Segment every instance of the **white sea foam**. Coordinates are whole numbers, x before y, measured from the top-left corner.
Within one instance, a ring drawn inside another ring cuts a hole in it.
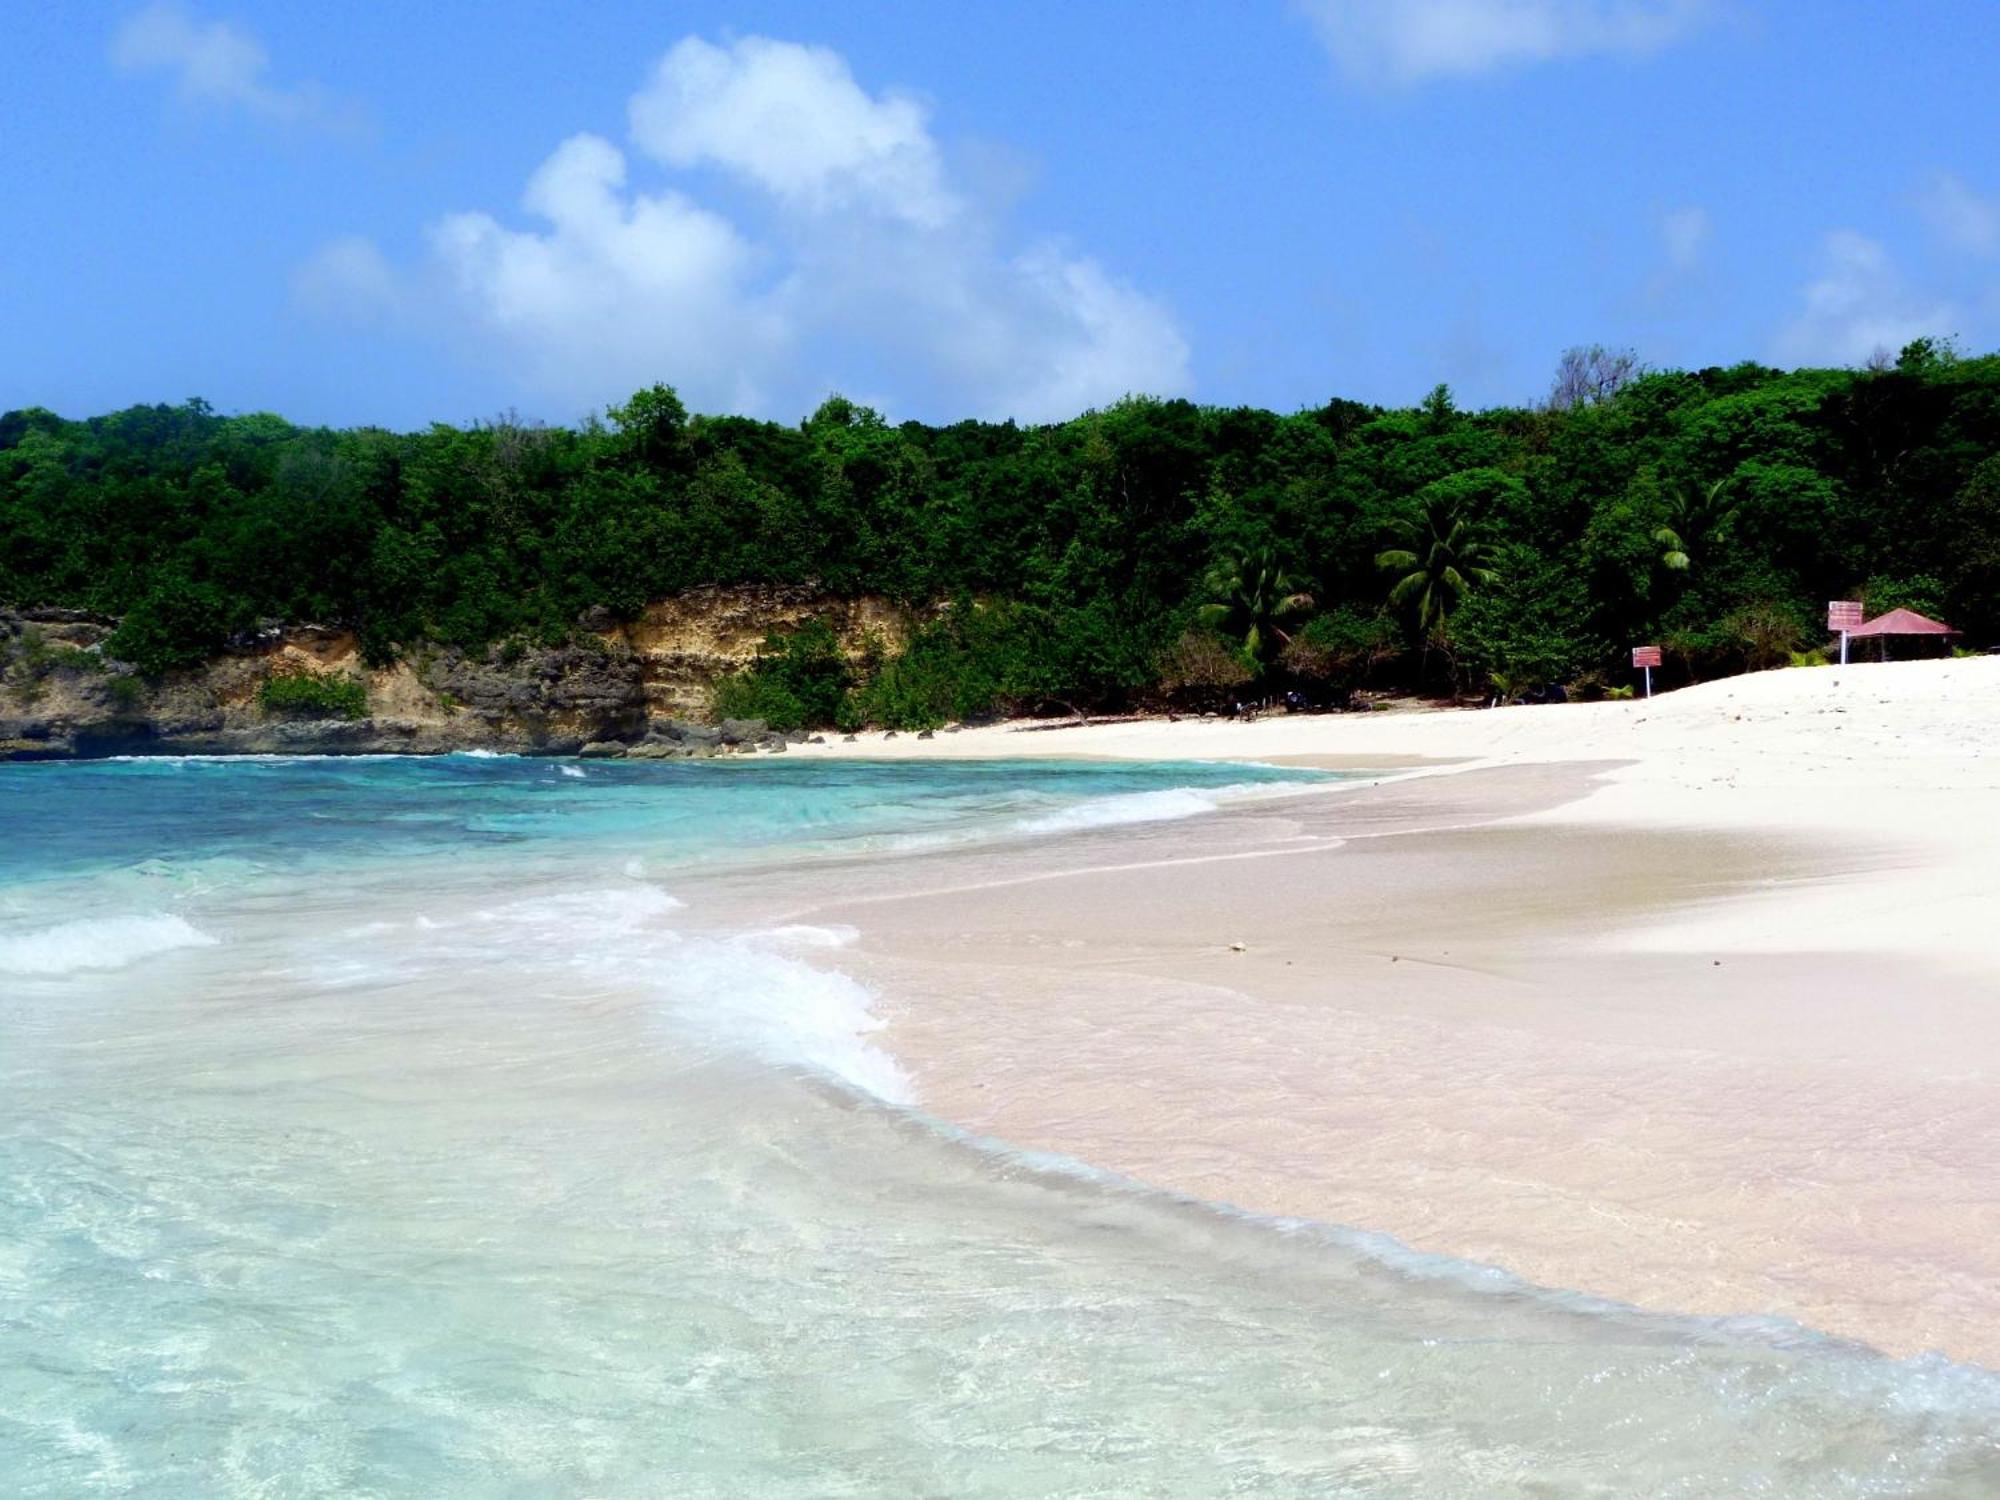
[[[585,779],[587,775],[586,771],[581,767],[564,764],[557,767],[558,772],[565,777],[576,779]]]
[[[1026,832],[1055,833],[1147,822],[1181,819],[1213,812],[1220,803],[1214,794],[1187,788],[1171,788],[1162,790],[1117,794],[1088,800],[1021,820],[1017,827]]]
[[[178,949],[211,946],[218,941],[175,915],[154,913],[77,920],[0,938],[0,974],[55,976],[78,971],[119,969],[153,955]]]
[[[481,918],[539,927],[577,928],[586,932],[592,925],[620,929],[640,925],[685,905],[666,890],[652,884],[636,883],[624,886],[567,891],[525,898],[480,913]]]
[[[910,1106],[916,1097],[910,1078],[894,1058],[866,1039],[885,1024],[872,1010],[872,994],[851,977],[737,941],[699,940],[681,947],[656,976],[656,987],[676,1023],[775,1066],[805,1069],[892,1104]]]
[[[752,931],[743,935],[747,942],[784,948],[797,948],[827,950],[849,947],[858,940],[859,930],[847,925],[824,926],[808,924],[788,924],[782,926]]]
[[[1110,795],[1089,799],[1020,820],[1014,826],[1019,831],[1040,834],[1059,833],[1202,816],[1224,807],[1345,789],[1355,783],[1316,780],[1239,783],[1207,788],[1179,787]]]

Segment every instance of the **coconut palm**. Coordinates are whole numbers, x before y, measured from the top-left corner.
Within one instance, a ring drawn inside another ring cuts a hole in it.
[[[1668,522],[1654,530],[1653,539],[1663,547],[1661,565],[1670,571],[1685,572],[1692,568],[1694,555],[1704,549],[1705,544],[1717,538],[1735,514],[1736,506],[1726,498],[1729,481],[1723,478],[1703,487],[1685,485],[1668,501]]]
[[[1498,578],[1493,545],[1479,536],[1477,526],[1450,497],[1436,495],[1399,526],[1405,545],[1377,553],[1377,568],[1397,575],[1388,593],[1391,605],[1411,609],[1426,641],[1441,633],[1462,596],[1476,585],[1489,584]]]
[[[1246,655],[1261,671],[1281,645],[1290,639],[1281,622],[1297,618],[1311,608],[1314,599],[1304,588],[1304,581],[1285,570],[1268,548],[1240,557],[1219,561],[1206,574],[1205,585],[1210,601],[1198,610],[1199,621],[1241,644]]]

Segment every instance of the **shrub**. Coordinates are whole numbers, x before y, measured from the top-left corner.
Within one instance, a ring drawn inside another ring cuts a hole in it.
[[[1747,605],[1733,612],[1724,623],[1724,628],[1740,652],[1746,670],[1757,671],[1787,665],[1793,653],[1801,648],[1806,635],[1806,627],[1797,607],[1783,601],[1765,600]]]
[[[807,727],[830,727],[839,722],[853,673],[834,630],[824,620],[811,620],[788,634],[770,633],[752,664],[715,684],[710,704],[717,717],[762,718],[773,730],[786,731]]]
[[[1166,694],[1209,706],[1224,698],[1230,689],[1250,681],[1256,673],[1245,652],[1209,630],[1187,630],[1161,655],[1159,685]]]
[[[192,582],[185,575],[170,574],[160,580],[125,617],[103,648],[109,656],[131,663],[148,675],[201,665],[223,647],[234,628],[248,618],[243,599],[230,600],[210,584]]]
[[[339,674],[319,674],[303,668],[279,670],[266,678],[259,691],[258,700],[265,712],[301,717],[332,717],[355,720],[367,712],[366,690],[362,681]]]
[[[1365,613],[1349,605],[1342,605],[1308,621],[1285,645],[1279,657],[1281,667],[1293,676],[1347,689],[1361,685],[1377,667],[1393,659],[1401,651],[1399,635],[1395,622],[1383,613]]]

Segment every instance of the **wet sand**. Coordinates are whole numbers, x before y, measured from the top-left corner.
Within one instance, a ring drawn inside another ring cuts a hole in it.
[[[1238,1208],[1383,1231],[1418,1249],[1496,1264],[1538,1283],[1671,1311],[1790,1319],[1902,1355],[1931,1350],[2000,1368],[2000,995],[1988,896],[2000,766],[1983,760],[1988,677],[1938,673],[1956,707],[1898,730],[1859,712],[1843,752],[1802,760],[1793,716],[1846,710],[1757,706],[1755,685],[1689,697],[1672,713],[1528,720],[1526,751],[1335,793],[994,848],[911,855],[759,881],[758,904],[863,934],[837,961],[884,994],[889,1045],[915,1076],[923,1107],[966,1128]],[[1511,732],[1505,712],[1401,736],[1413,756],[1462,749],[1469,728]],[[1908,678],[1866,680],[1909,710]],[[1624,745],[1631,758],[1588,762],[1563,755]],[[1705,745],[1711,717],[1750,727]],[[1332,720],[1322,754],[1352,757]],[[1785,694],[1814,673],[1771,674]],[[1922,737],[1948,717],[1954,738]]]

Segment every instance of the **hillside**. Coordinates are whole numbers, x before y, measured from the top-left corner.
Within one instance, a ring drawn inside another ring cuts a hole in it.
[[[300,428],[272,415],[221,416],[199,401],[72,421],[38,408],[0,416],[0,604],[106,665],[106,681],[66,680],[17,632],[4,664],[12,714],[77,724],[146,702],[191,734],[232,733],[260,662],[333,671],[378,722],[407,721],[424,744],[467,705],[509,742],[563,744],[581,734],[628,734],[640,711],[695,714],[773,631],[772,659],[727,694],[727,710],[816,725],[917,727],[1008,711],[1212,704],[1293,689],[1332,699],[1360,686],[1510,698],[1556,683],[1588,698],[1630,685],[1629,646],[1660,643],[1663,687],[1778,664],[1822,645],[1824,601],[1838,596],[1945,617],[1978,646],[2000,638],[2000,362],[1919,340],[1881,368],[1781,371],[1757,365],[1655,373],[1531,409],[1460,411],[1444,386],[1407,410],[1337,400],[1293,414],[1137,398],[1054,425],[892,423],[836,396],[798,426],[689,413],[659,386],[573,429],[507,419],[415,433]]]

